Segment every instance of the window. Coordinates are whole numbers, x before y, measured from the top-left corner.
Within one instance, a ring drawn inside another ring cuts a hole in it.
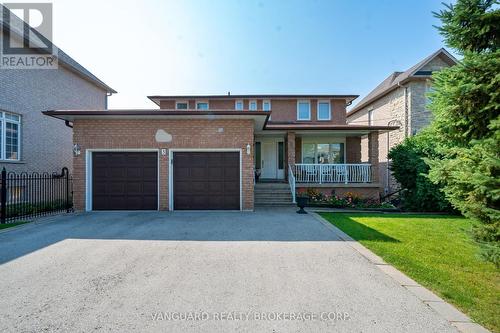
[[[298,101],[297,106],[297,119],[300,120],[309,120],[311,119],[310,108],[310,102],[308,101]]]
[[[207,102],[196,102],[196,109],[199,110],[208,110],[209,108],[209,103]]]
[[[257,110],[257,101],[255,100],[251,100],[249,103],[249,110],[253,111]]]
[[[244,109],[244,105],[242,100],[239,100],[235,101],[235,109],[238,110],[242,110]]]
[[[266,111],[270,111],[271,109],[271,104],[270,100],[264,100],[263,103],[263,110]]]
[[[330,102],[328,101],[318,101],[317,112],[317,119],[320,120],[331,120]]]
[[[21,118],[20,116],[4,112],[0,112],[0,159],[5,160],[20,160],[20,132]]]
[[[186,101],[180,101],[176,102],[176,109],[181,110],[187,110],[188,108],[188,102]]]
[[[344,163],[344,143],[304,143],[302,150],[302,163],[311,164],[340,164]]]
[[[369,110],[368,113],[368,125],[373,125],[373,110]]]

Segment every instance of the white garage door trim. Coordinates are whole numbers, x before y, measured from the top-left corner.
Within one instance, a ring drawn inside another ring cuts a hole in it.
[[[239,152],[239,170],[240,168],[239,176],[240,198],[240,211],[244,210],[243,209],[243,204],[242,181],[242,149],[238,148],[215,148],[199,149],[195,148],[191,149],[176,148],[169,149],[168,180],[169,185],[168,186],[169,208],[170,212],[174,210],[173,185],[173,169],[172,167],[173,153],[178,152]]]
[[[92,211],[92,153],[95,152],[157,152],[157,210],[159,210],[160,204],[160,167],[159,149],[131,149],[86,149],[85,158],[86,159],[85,166],[85,211]]]

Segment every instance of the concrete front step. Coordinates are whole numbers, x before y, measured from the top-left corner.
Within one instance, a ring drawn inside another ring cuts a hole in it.
[[[295,204],[291,203],[255,203],[255,206],[258,207],[288,207],[295,206]]]

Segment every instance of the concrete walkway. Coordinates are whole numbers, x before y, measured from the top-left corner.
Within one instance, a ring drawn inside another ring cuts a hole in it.
[[[25,226],[0,235],[0,331],[131,331],[214,332],[219,331],[274,332],[457,332],[445,319],[373,264],[330,229],[312,216],[295,214],[293,207],[245,213],[235,212],[109,212],[59,216],[51,222]]]

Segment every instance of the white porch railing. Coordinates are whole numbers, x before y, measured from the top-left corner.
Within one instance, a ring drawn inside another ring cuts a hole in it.
[[[292,196],[292,202],[295,203],[296,203],[296,199],[295,182],[296,182],[292,168],[293,167],[289,165],[288,176],[288,181],[289,183]]]
[[[316,183],[320,184],[327,183],[367,183],[371,182],[371,164],[295,164],[293,173],[295,177],[295,181],[298,183]]]

